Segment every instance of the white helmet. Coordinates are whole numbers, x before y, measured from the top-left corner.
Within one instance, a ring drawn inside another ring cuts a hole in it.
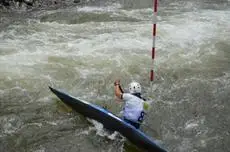
[[[131,82],[129,85],[129,92],[133,94],[134,93],[141,93],[141,85],[137,82]]]

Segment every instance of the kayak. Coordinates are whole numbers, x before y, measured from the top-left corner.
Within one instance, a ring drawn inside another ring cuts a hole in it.
[[[146,135],[141,131],[137,129],[122,119],[116,116],[110,112],[105,109],[101,107],[83,100],[79,99],[64,92],[60,90],[55,89],[51,87],[49,87],[52,92],[61,100],[66,104],[73,108],[76,111],[84,116],[95,120],[103,124],[103,126],[107,129],[111,131],[116,131],[123,135],[125,137],[132,143],[138,147],[148,152],[168,152],[165,150],[155,143],[155,141]]]

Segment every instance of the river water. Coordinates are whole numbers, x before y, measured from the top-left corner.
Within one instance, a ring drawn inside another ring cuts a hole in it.
[[[109,133],[104,130],[100,124],[92,123],[61,103],[48,89],[49,85],[62,89],[77,97],[105,107],[117,115],[122,109],[122,103],[116,102],[113,90],[113,83],[115,79],[120,79],[123,87],[127,90],[127,84],[132,80],[138,80],[143,85],[143,92],[146,97],[151,97],[154,101],[143,126],[142,130],[170,152],[225,152],[230,151],[230,68],[230,6],[228,2],[220,2],[208,1],[204,2],[194,1],[160,1],[158,16],[155,69],[156,75],[152,91],[149,84],[149,71],[151,67],[152,27],[152,16],[151,1],[146,0],[140,1],[121,1],[116,2],[106,1],[95,2],[88,6],[77,6],[54,10],[37,10],[25,15],[25,13],[1,13],[0,50],[0,152],[16,151],[39,152],[134,152],[131,146],[126,144],[125,140],[118,137],[109,139]]]

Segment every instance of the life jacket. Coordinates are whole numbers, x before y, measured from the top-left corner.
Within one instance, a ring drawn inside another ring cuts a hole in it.
[[[125,101],[125,105],[123,109],[123,114],[124,118],[130,120],[134,122],[142,122],[144,117],[144,111],[143,106],[144,98],[141,97],[141,94],[137,94],[123,93],[123,100]]]
[[[147,100],[141,96],[141,93],[134,93],[131,95],[133,95],[145,101]]]

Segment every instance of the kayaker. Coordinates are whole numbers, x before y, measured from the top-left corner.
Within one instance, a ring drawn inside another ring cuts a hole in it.
[[[120,84],[120,80],[116,80],[114,83],[115,89],[115,94],[120,100],[125,102],[125,104],[123,110],[123,119],[128,123],[132,125],[136,128],[139,129],[140,125],[142,122],[144,118],[145,113],[144,111],[144,107],[146,107],[145,100],[141,95],[141,87],[140,83],[134,81],[129,84],[129,93],[124,93],[122,89]]]

